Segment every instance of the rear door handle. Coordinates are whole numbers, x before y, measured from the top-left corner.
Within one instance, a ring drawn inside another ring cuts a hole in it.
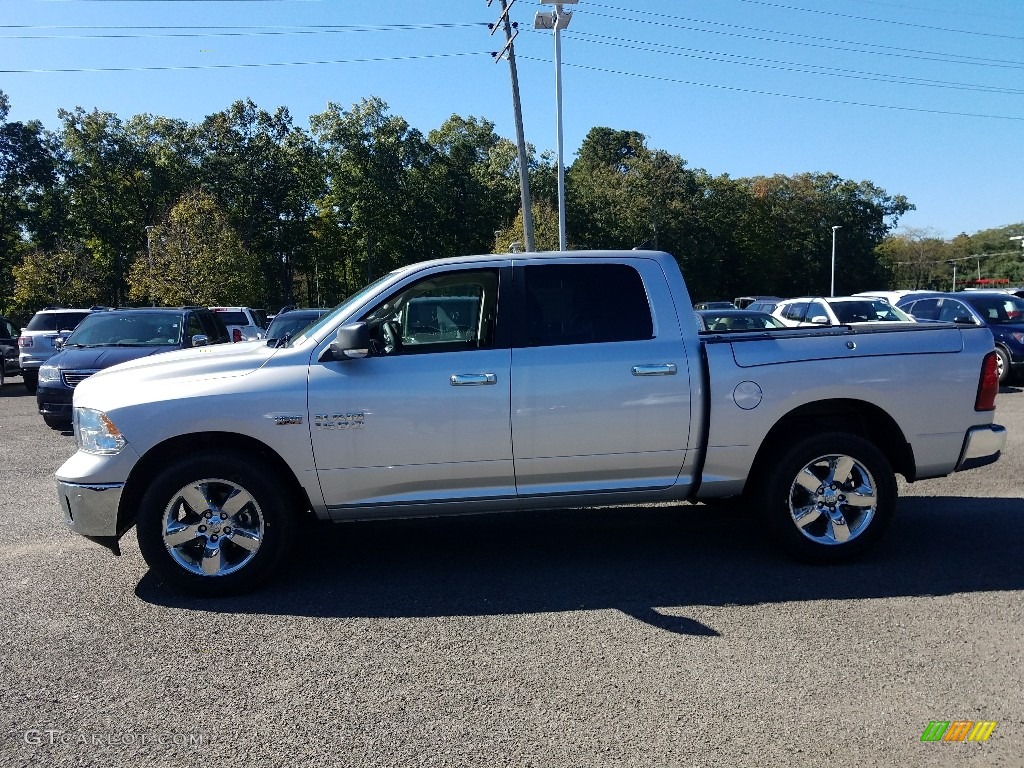
[[[492,373],[482,373],[478,374],[455,374],[450,377],[450,382],[452,386],[469,386],[492,385],[496,384],[496,375]]]
[[[652,376],[675,375],[677,371],[676,365],[667,363],[665,364],[647,364],[632,366],[632,376]]]

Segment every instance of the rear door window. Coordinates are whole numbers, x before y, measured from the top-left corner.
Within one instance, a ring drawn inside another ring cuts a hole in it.
[[[631,266],[624,264],[552,264],[548,265],[528,265],[522,268],[521,308],[524,318],[517,326],[520,336],[516,345],[529,347],[628,341],[653,338],[653,321],[648,297],[639,273]]]

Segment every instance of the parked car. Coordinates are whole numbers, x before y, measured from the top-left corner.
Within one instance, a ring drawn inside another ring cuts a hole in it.
[[[1019,376],[1024,368],[1024,299],[1002,291],[981,291],[974,290],[951,293],[934,293],[924,296],[917,294],[906,297],[899,302],[899,307],[921,321],[943,321],[966,325],[979,325],[987,327],[992,333],[996,352],[1000,383],[1007,383],[1012,377]]]
[[[741,296],[734,299],[733,303],[736,308],[743,309],[750,309],[752,304],[759,303],[773,303],[772,309],[774,304],[782,300],[782,297],[772,296],[756,295],[754,296]],[[754,311],[772,311],[759,308]]]
[[[898,305],[901,300],[915,294],[922,295],[936,293],[932,290],[885,290],[858,292],[852,295],[861,298],[865,297],[880,298],[884,299],[894,306]]]
[[[693,305],[693,310],[722,309],[734,309],[735,305],[731,302],[727,301],[708,301],[706,302],[700,302]]]
[[[295,336],[301,330],[330,312],[330,309],[293,309],[276,315],[267,329],[265,337],[269,343]]]
[[[885,322],[913,323],[914,319],[882,298],[848,296],[846,297],[807,297],[791,299],[780,302],[772,314],[789,327],[851,325]]]
[[[17,327],[8,318],[0,316],[0,388],[4,384],[7,376],[16,375],[21,373],[19,360],[18,335]]]
[[[152,308],[122,309],[90,314],[61,345],[60,350],[38,369],[37,406],[46,424],[52,428],[65,428],[71,425],[73,392],[79,383],[99,371],[120,363],[173,350],[228,342],[225,325],[216,314],[203,307],[181,307],[177,308]]]
[[[737,309],[710,309],[695,311],[699,331],[705,332],[727,332],[761,330],[786,327],[782,322],[768,313]]]
[[[762,298],[748,304],[745,309],[752,311],[757,311],[772,314],[778,305],[784,299],[771,297],[773,298]]]
[[[262,338],[265,328],[256,311],[248,307],[210,307],[209,309],[218,314],[227,328],[230,341],[235,342],[258,340]]]
[[[37,385],[38,370],[58,349],[58,340],[64,338],[75,329],[80,322],[94,310],[90,309],[72,309],[56,307],[46,307],[35,314],[18,337],[17,341],[19,349],[19,366],[22,372],[24,384],[29,393],[35,393]]]

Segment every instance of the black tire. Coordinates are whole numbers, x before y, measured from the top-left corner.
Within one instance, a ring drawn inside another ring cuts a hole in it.
[[[48,414],[43,414],[43,419],[47,426],[55,430],[64,430],[71,429],[72,424],[71,420],[65,417]]]
[[[35,394],[37,389],[38,381],[38,370],[34,369],[24,369],[22,375],[25,388],[31,394]]]
[[[763,469],[756,495],[770,530],[784,549],[799,560],[822,564],[832,564],[858,556],[877,541],[894,514],[897,496],[896,482],[889,460],[871,443],[856,435],[837,432],[813,436],[803,439],[783,454],[777,462]]]
[[[248,591],[258,586],[276,569],[289,547],[295,524],[295,514],[277,474],[266,467],[252,469],[244,458],[213,451],[205,451],[173,463],[154,478],[139,505],[136,521],[139,547],[148,565],[161,578],[182,591],[212,597]]]
[[[997,360],[998,380],[1000,385],[1008,384],[1011,376],[1011,363],[1009,355],[1003,347],[996,345],[995,349]]]
[[[0,357],[0,388],[2,388],[5,383],[6,374],[5,371],[5,366],[2,357]]]

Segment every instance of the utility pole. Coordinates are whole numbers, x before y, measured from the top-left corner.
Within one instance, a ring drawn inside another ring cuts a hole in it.
[[[500,24],[505,29],[506,43],[502,50],[493,54],[496,64],[507,52],[510,71],[518,158],[525,247],[526,252],[535,252],[534,228],[528,170],[528,161],[524,133],[517,70],[514,53],[513,41],[518,34],[518,25],[513,25],[509,18],[509,10],[516,0],[500,0],[502,11],[497,23],[489,25],[492,36]],[[493,0],[488,0],[489,8]]]

